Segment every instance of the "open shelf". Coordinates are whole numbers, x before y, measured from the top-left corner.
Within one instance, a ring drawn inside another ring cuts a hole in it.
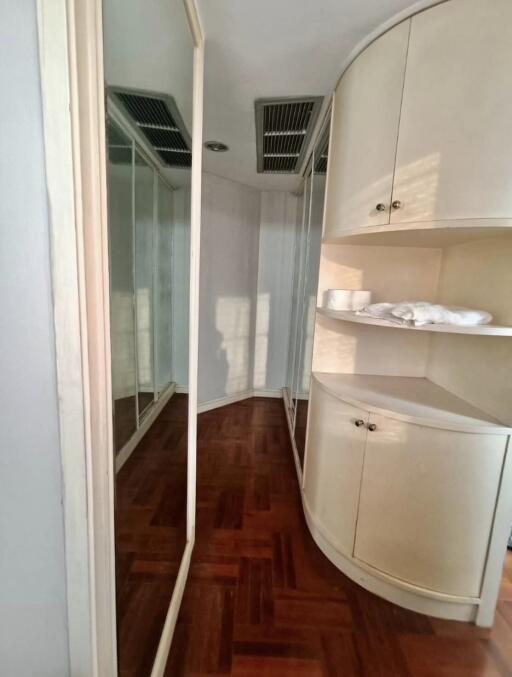
[[[511,429],[462,399],[454,395],[426,378],[402,376],[384,376],[314,372],[313,376],[321,387],[334,396],[358,408],[371,412],[417,424],[457,431],[477,433],[510,434]]]
[[[407,330],[474,335],[501,336],[512,336],[512,327],[491,324],[472,326],[468,327],[446,324],[431,324],[420,326],[416,326],[401,324],[396,324],[386,320],[374,318],[356,314],[354,311],[336,311],[318,307],[317,312],[322,315],[337,320],[396,329],[403,329]]]
[[[489,227],[489,220],[471,220],[405,223],[392,224],[385,226],[371,226],[348,230],[338,237],[334,238],[324,238],[323,243],[330,244],[389,246],[439,248],[510,234],[512,235],[512,221],[508,219],[493,219],[494,225]]]

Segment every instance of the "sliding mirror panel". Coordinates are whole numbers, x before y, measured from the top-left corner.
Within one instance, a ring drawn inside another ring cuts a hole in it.
[[[298,421],[299,414],[302,414],[303,406],[299,413],[299,403],[307,396],[303,387],[303,378],[304,366],[303,362],[304,326],[304,315],[305,291],[308,255],[309,235],[311,203],[312,174],[309,169],[305,179],[304,192],[304,218],[299,240],[296,250],[297,254],[295,263],[298,271],[297,296],[297,316],[293,366],[292,389],[294,416],[294,431]]]
[[[115,517],[118,660],[120,677],[150,676],[159,647],[167,648],[170,637],[164,631],[165,619],[178,598],[172,596],[187,543],[188,387],[191,155],[194,46],[183,0],[156,0],[144,3],[137,0],[103,0],[104,49],[109,148],[108,181],[112,333],[112,376],[114,392],[116,463]]]
[[[155,234],[155,262],[154,295],[155,321],[155,384],[157,398],[172,383],[172,356],[173,352],[172,339],[172,315],[173,311],[172,296],[173,291],[172,272],[174,263],[173,256],[173,191],[157,176],[157,215]]]
[[[155,317],[153,309],[154,247],[155,216],[154,211],[155,174],[153,168],[147,164],[140,152],[136,151],[134,169],[134,210],[135,232],[135,301],[137,340],[138,409],[139,421],[143,418],[154,403],[154,343]]]
[[[133,227],[133,171],[134,149],[133,142],[113,122],[109,122],[107,129],[107,141],[108,163],[107,169],[108,199],[109,262],[110,268],[110,307],[113,403],[114,421],[114,448],[117,453],[130,439],[137,430],[137,380],[133,265],[135,249]]]
[[[287,381],[286,386],[290,418],[293,427],[295,416],[294,383],[296,371],[298,329],[299,327],[299,305],[301,281],[301,257],[303,237],[306,200],[305,199],[305,190],[303,190],[298,200],[295,230],[293,275],[292,286],[292,297],[290,327],[290,334],[288,350]]]
[[[325,191],[328,147],[328,125],[315,148],[312,163],[310,205],[308,234],[304,270],[301,324],[299,329],[300,341],[297,380],[296,385],[297,393],[296,402],[295,441],[300,462],[303,468],[310,390],[314,332],[321,245]]]

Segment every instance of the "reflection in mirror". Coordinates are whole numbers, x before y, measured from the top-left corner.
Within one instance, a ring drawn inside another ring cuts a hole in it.
[[[153,288],[154,249],[153,244],[154,216],[154,170],[144,160],[141,154],[137,150],[135,154],[134,177],[134,212],[135,234],[135,302],[136,324],[138,402],[138,411],[139,419],[143,419],[154,400],[154,380],[153,359],[154,337]]]
[[[294,356],[291,365],[291,372],[292,420],[294,428],[294,438],[301,467],[303,467],[310,388],[317,291],[322,233],[328,148],[328,135],[329,125],[327,120],[324,130],[315,148],[304,186],[304,204],[302,228],[297,233],[295,266],[296,288],[296,326],[289,352]]]
[[[109,122],[107,128],[108,165],[107,170],[108,196],[108,219],[109,241],[112,377],[114,424],[114,446],[116,451],[120,450],[135,433],[137,426],[137,389],[134,299],[134,285],[132,264],[135,250],[132,223],[132,193],[133,143],[113,122]]]
[[[115,507],[117,615],[119,675],[150,675],[186,542],[188,423],[188,347],[193,44],[182,0],[104,0],[104,51],[107,109],[109,241],[113,410],[116,459],[116,492]]]

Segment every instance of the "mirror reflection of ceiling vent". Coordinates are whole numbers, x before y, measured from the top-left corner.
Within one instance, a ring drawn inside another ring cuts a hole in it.
[[[316,174],[326,174],[327,170],[327,166],[329,145],[329,141],[330,125],[328,124],[325,129],[319,142],[315,150],[315,165],[314,170]]]
[[[257,158],[257,169],[259,173],[298,173],[300,169],[323,101],[323,97],[297,97],[299,98],[265,99],[260,99],[255,102]]]
[[[108,90],[119,103],[139,129],[145,136],[166,167],[191,168],[191,139],[173,98],[167,95],[113,87]]]

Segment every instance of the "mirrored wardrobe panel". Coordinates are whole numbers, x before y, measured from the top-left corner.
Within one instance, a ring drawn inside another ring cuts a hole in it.
[[[306,170],[302,193],[299,199],[302,210],[299,209],[296,230],[293,285],[293,296],[287,384],[288,399],[295,443],[301,467],[304,459],[311,373],[317,293],[322,233],[329,134],[329,123],[326,121],[312,155],[310,164]]]
[[[124,677],[147,676],[151,673],[187,540],[188,370],[191,168],[193,57],[194,46],[182,0],[104,0],[104,52],[106,85],[108,212],[114,446],[116,454],[116,480],[115,503],[117,620],[119,674]]]

